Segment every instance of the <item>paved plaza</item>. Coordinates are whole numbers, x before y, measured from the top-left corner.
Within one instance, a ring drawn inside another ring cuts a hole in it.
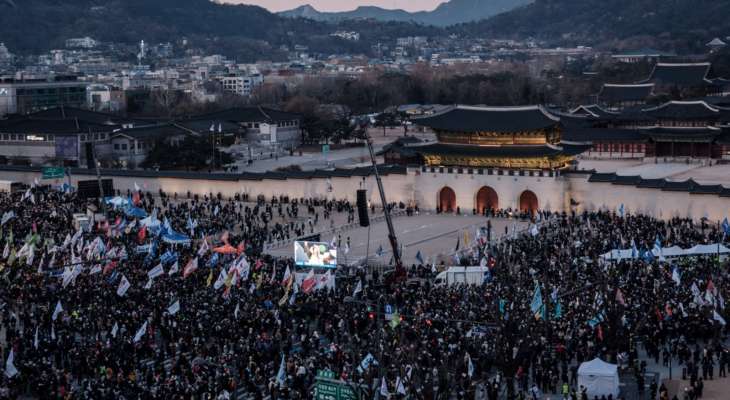
[[[483,216],[421,213],[420,215],[394,217],[393,223],[398,241],[403,247],[403,260],[406,265],[417,263],[416,256],[419,250],[425,262],[430,263],[434,261],[438,264],[442,262],[449,264],[458,240],[461,249],[465,249],[463,232],[467,232],[469,241],[474,241],[477,228],[487,226],[487,221],[491,220],[493,231],[493,238],[504,235],[506,227],[510,235],[513,229],[519,230],[527,228],[528,222],[512,219],[489,219]],[[339,235],[342,241],[341,248],[345,246],[348,236],[350,239],[350,250],[348,254],[340,253],[338,262],[346,264],[354,264],[364,261],[367,253],[372,263],[388,263],[392,255],[388,237],[387,225],[382,216],[374,219],[369,228],[363,228],[356,224],[348,228],[339,228],[322,232],[320,238],[328,243],[334,237]],[[270,255],[293,257],[293,244],[288,243],[268,250]],[[376,252],[382,247],[384,255],[377,257]],[[368,246],[368,236],[370,241]]]

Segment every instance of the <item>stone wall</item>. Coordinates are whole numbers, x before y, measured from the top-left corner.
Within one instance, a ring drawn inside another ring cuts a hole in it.
[[[390,173],[382,178],[388,202],[417,203],[422,210],[433,210],[437,207],[439,193],[446,185],[456,193],[456,206],[460,207],[463,213],[470,213],[476,206],[476,197],[480,187],[489,186],[495,190],[499,198],[499,207],[518,209],[520,196],[527,189],[537,194],[540,209],[563,211],[571,208],[571,199],[580,204],[573,207],[576,211],[604,209],[615,211],[623,204],[626,213],[642,213],[665,219],[677,216],[688,216],[695,219],[706,217],[713,221],[720,221],[730,214],[730,198],[716,195],[702,195],[642,188],[608,183],[592,183],[588,181],[589,174],[574,174],[550,176],[520,176],[516,170],[511,177],[506,170],[503,175],[468,173],[424,171],[420,168],[408,168],[406,173]],[[378,207],[381,203],[374,176],[358,176],[302,179],[298,178],[274,179],[237,179],[233,176],[218,175],[212,179],[200,178],[159,177],[149,173],[143,173],[147,176],[103,176],[114,180],[114,187],[123,193],[134,188],[135,183],[154,193],[159,190],[184,195],[188,192],[200,195],[220,193],[228,198],[238,193],[247,193],[254,197],[261,194],[268,198],[285,194],[292,198],[305,197],[356,200],[356,189],[367,188],[369,201]],[[5,180],[29,183],[41,175],[39,171],[15,167],[0,169],[0,180]],[[73,186],[79,180],[95,179],[95,175],[87,173],[72,174]],[[60,185],[64,180],[47,181],[42,179],[41,183]],[[124,175],[132,174],[128,170]]]

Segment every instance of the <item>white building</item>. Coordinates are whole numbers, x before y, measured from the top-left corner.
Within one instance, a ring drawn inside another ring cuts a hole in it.
[[[221,81],[223,91],[234,94],[247,97],[250,96],[255,88],[263,84],[263,75],[251,75],[249,76],[228,76],[220,78],[220,83]]]
[[[88,49],[96,47],[99,43],[97,41],[89,37],[84,37],[82,38],[75,38],[67,39],[64,45],[68,48],[86,48]]]

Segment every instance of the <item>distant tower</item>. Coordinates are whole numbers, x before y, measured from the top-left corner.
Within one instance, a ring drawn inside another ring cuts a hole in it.
[[[141,40],[139,47],[139,52],[137,56],[139,65],[142,65],[142,60],[146,55],[146,46],[144,40]]]

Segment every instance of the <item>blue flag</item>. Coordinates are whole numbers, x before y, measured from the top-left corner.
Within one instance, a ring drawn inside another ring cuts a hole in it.
[[[532,301],[531,304],[531,310],[533,313],[537,313],[543,305],[543,303],[540,288],[538,284],[536,282]]]
[[[722,223],[722,229],[723,231],[725,236],[730,235],[730,223],[729,223],[727,218],[725,218]]]
[[[283,385],[286,379],[286,369],[285,358],[283,354],[282,353],[282,357],[279,369],[276,376],[276,381],[279,386]]]
[[[420,250],[419,250],[416,255],[416,259],[421,265],[425,264],[421,253]]]
[[[654,247],[654,249],[653,250],[656,255],[661,256],[662,254],[662,244],[659,236],[658,234],[655,240]]]
[[[652,252],[649,250],[642,250],[642,254],[643,253],[641,257],[647,262],[651,262],[654,260],[654,256]]]
[[[555,311],[554,313],[555,319],[560,319],[562,316],[562,309],[560,301],[559,303],[558,301],[555,307]]]
[[[633,259],[637,258],[637,257],[639,254],[634,240],[632,238],[631,258]]]
[[[169,250],[163,254],[160,258],[160,262],[164,264],[167,264],[175,261],[179,258],[176,252],[171,252],[173,251]]]
[[[208,263],[208,266],[212,268],[216,266],[218,262],[219,258],[219,253],[214,253],[212,257],[210,259]]]
[[[119,272],[115,270],[112,272],[107,280],[107,282],[111,285],[113,285],[117,278],[119,274]]]

